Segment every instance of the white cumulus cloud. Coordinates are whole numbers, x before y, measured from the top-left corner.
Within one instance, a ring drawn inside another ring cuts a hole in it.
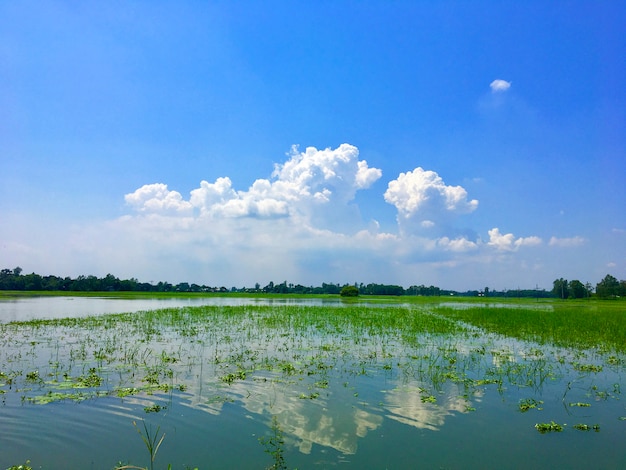
[[[511,86],[511,82],[504,80],[500,79],[496,79],[491,82],[490,86],[491,90],[495,93],[507,91]]]
[[[437,245],[443,249],[455,252],[463,252],[475,250],[478,248],[478,244],[474,242],[463,237],[459,237],[454,239],[450,239],[449,237],[443,237],[437,240]]]
[[[275,165],[271,179],[257,179],[246,191],[233,189],[231,178],[221,176],[212,183],[202,180],[199,187],[191,191],[189,200],[184,200],[179,192],[169,190],[165,184],[148,184],[125,196],[126,202],[138,212],[167,215],[188,214],[194,209],[199,216],[213,218],[270,218],[298,216],[308,220],[314,218],[324,227],[324,218],[331,219],[330,211],[320,209],[330,203],[334,205],[334,216],[348,217],[348,214],[341,214],[341,208],[353,200],[357,191],[370,187],[382,174],[381,170],[369,167],[365,160],[360,160],[357,147],[343,143],[337,148],[319,150],[311,146],[301,153],[294,145],[287,162]]]
[[[516,237],[511,233],[505,234],[501,234],[499,228],[494,228],[488,231],[490,239],[488,245],[493,247],[499,251],[517,251],[520,247],[527,246],[536,246],[541,244],[542,242],[541,238],[535,236],[514,238]]]
[[[478,200],[467,200],[467,192],[463,187],[446,185],[442,178],[436,172],[425,170],[418,166],[415,170],[400,174],[397,179],[389,182],[388,188],[384,194],[384,198],[386,202],[395,206],[398,212],[398,222],[405,229],[409,227],[428,228],[434,227],[439,223],[448,219],[450,215],[469,213],[475,210],[478,205]]]
[[[300,199],[313,199],[322,202],[327,202],[333,199],[348,201],[353,198],[357,190],[369,188],[382,174],[381,170],[374,168],[369,168],[366,161],[357,159],[359,154],[357,147],[347,144],[342,144],[336,150],[329,149],[319,150],[314,147],[309,147],[303,152],[298,152],[297,146],[292,147],[291,158],[283,164],[276,165],[273,175],[276,179],[273,185],[275,190],[289,198]]]
[[[170,191],[166,184],[158,183],[154,184],[148,184],[125,196],[126,203],[140,212],[167,213],[185,213],[190,211],[192,207],[190,202],[183,200],[182,195],[176,191]]]

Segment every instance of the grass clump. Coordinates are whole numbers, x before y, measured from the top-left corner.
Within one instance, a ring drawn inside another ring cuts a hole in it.
[[[539,423],[535,424],[535,428],[542,434],[550,432],[562,432],[563,430],[563,426],[553,421],[549,422],[551,423]]]

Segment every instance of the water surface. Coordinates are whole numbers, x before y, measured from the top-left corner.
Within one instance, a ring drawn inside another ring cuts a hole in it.
[[[236,468],[263,469],[283,461],[283,468],[415,468],[521,468],[619,468],[626,459],[623,437],[626,430],[626,410],[621,399],[625,357],[606,352],[560,348],[505,338],[449,321],[423,307],[265,304],[171,308],[155,312],[0,325],[0,440],[0,469],[29,460],[35,468],[54,469],[80,468],[111,469],[119,462],[148,466],[150,457],[135,427],[166,433],[154,467],[231,469]],[[534,425],[553,422],[562,425],[563,431],[540,434]],[[575,424],[589,424],[590,431],[574,429]]]

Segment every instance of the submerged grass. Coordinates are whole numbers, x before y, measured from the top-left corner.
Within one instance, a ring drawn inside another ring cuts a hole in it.
[[[505,304],[474,306],[463,308],[440,306],[436,307],[435,311],[451,319],[463,321],[483,329],[510,337],[567,347],[606,349],[621,352],[626,352],[626,303],[605,301],[553,301],[538,303],[519,303],[512,307]]]

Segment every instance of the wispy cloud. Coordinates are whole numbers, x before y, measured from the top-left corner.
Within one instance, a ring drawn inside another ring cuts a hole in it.
[[[549,241],[549,246],[560,247],[575,247],[583,245],[586,241],[585,238],[578,236],[567,238],[559,238],[552,236]]]
[[[490,83],[490,87],[493,93],[499,93],[507,91],[511,86],[511,82],[505,80],[499,79],[495,79],[497,80],[494,80]]]

